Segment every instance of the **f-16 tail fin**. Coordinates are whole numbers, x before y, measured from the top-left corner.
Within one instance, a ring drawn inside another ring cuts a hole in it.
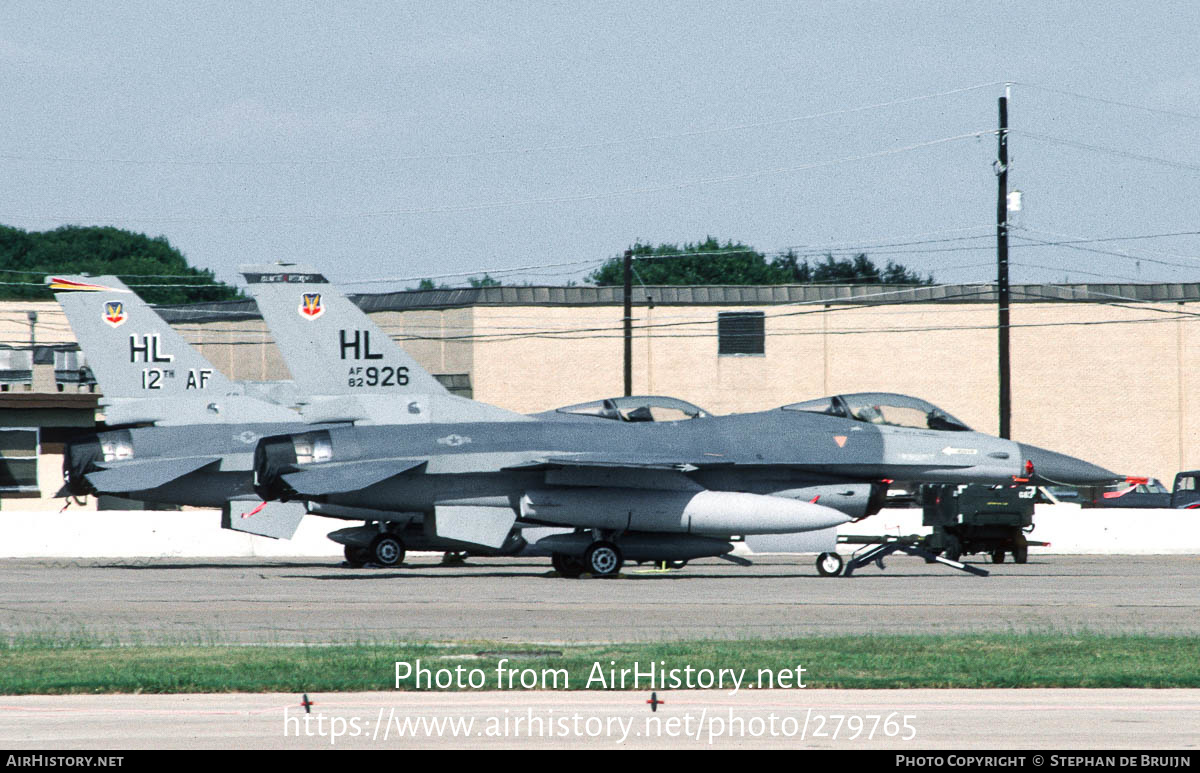
[[[243,266],[240,270],[302,394],[384,394],[394,397],[410,394],[435,395],[449,392],[384,332],[360,309],[317,272],[302,266],[280,264],[272,266]]]
[[[167,424],[224,422],[234,420],[230,411],[237,402],[238,420],[297,421],[295,413],[279,406],[245,397],[242,388],[232,382],[165,322],[162,317],[116,277],[54,276],[46,280],[63,309],[103,393],[107,419],[110,424],[149,422]]]
[[[266,266],[244,266],[240,269],[300,392],[308,404],[301,409],[308,421],[351,421],[373,423],[412,423],[434,421],[488,421],[524,419],[519,414],[453,395],[357,306],[317,271],[298,265],[278,264]]]

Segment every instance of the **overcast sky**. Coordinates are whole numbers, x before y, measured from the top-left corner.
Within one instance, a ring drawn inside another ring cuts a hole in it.
[[[1161,236],[1200,230],[1200,11],[1198,3],[911,2],[569,3],[30,2],[3,0],[0,14],[0,223],[37,231],[65,224],[109,224],[167,238],[195,264],[231,281],[242,262],[307,262],[342,282],[551,266],[500,278],[554,285],[576,277],[635,242],[695,242],[709,235],[771,251],[865,250],[879,262],[892,259],[951,283],[994,278],[996,100],[1012,80],[1010,186],[1024,193],[1013,241],[1013,281],[1199,281],[1200,235]]]

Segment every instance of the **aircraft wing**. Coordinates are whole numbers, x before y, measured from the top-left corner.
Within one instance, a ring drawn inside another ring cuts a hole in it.
[[[425,459],[394,459],[363,462],[325,463],[315,467],[283,475],[283,479],[297,494],[313,496],[361,490],[392,477],[426,464]]]
[[[220,457],[212,456],[157,459],[145,461],[132,461],[119,463],[97,472],[88,473],[85,478],[101,493],[120,493],[147,490],[156,488],[197,470],[220,461]]]

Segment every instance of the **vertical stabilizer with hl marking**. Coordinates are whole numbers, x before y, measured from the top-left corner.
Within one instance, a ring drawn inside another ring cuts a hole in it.
[[[281,264],[266,266],[243,266],[240,270],[290,370],[297,389],[308,403],[300,409],[308,421],[351,421],[377,424],[467,421],[508,421],[525,419],[519,414],[453,395],[347,297],[317,271],[299,265]]]
[[[67,317],[103,394],[107,422],[111,425],[149,422],[160,424],[224,423],[234,421],[299,421],[299,416],[287,408],[246,396],[242,387],[232,382],[174,330],[151,307],[114,276],[57,276],[46,279]]]

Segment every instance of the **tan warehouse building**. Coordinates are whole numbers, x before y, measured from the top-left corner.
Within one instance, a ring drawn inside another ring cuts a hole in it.
[[[642,287],[634,289],[633,392],[673,395],[720,413],[761,410],[826,394],[859,391],[891,391],[923,396],[982,432],[998,432],[996,301],[992,285],[913,287],[858,286]],[[1121,472],[1170,479],[1178,469],[1200,468],[1200,324],[1200,284],[1014,285],[1012,320],[1013,437],[1075,455]],[[356,299],[378,324],[456,392],[521,412],[532,412],[623,393],[623,311],[620,287],[490,287],[362,295]],[[290,377],[251,301],[162,308],[163,314],[219,368],[238,380],[281,380]],[[33,332],[39,345],[69,345],[74,339],[56,303],[11,304],[0,317],[0,339],[21,352],[31,332],[27,311],[38,312]],[[54,376],[31,374],[28,385],[12,377],[4,386],[9,393],[54,388],[64,395],[80,391],[66,353],[59,354]],[[59,486],[58,458],[48,446],[38,463],[40,493],[49,497]],[[35,417],[0,402],[0,420],[9,427],[36,424]]]

